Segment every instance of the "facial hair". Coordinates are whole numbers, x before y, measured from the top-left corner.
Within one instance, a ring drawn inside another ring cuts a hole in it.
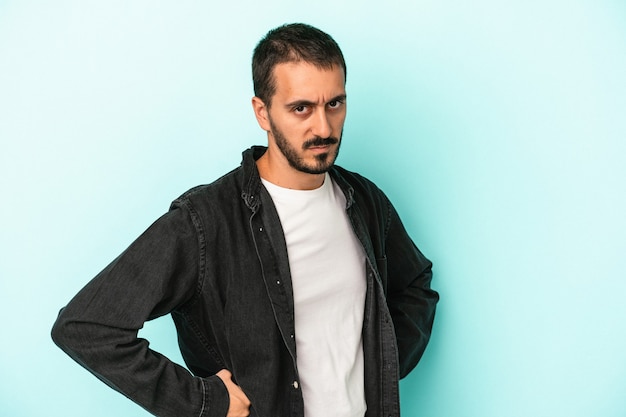
[[[300,152],[296,148],[292,146],[284,135],[273,123],[270,118],[271,132],[274,138],[276,145],[287,160],[290,166],[298,171],[310,174],[322,174],[327,172],[333,165],[338,155],[341,142],[342,134],[339,138],[333,137],[324,138],[317,136],[307,140],[302,144],[302,148]],[[315,155],[316,164],[307,164],[302,157],[300,153],[310,148],[318,146],[334,145],[337,144],[336,149]]]

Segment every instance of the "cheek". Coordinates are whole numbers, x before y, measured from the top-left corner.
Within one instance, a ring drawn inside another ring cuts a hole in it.
[[[346,115],[345,113],[341,115],[339,115],[333,119],[333,126],[334,130],[342,131],[343,127],[345,121]]]
[[[290,122],[292,123],[287,123],[283,124],[283,131],[285,135],[289,138],[293,138],[296,139],[300,136],[302,135],[302,131],[303,131],[305,127],[302,124],[298,123]]]
[[[307,119],[296,119],[286,126],[286,130],[294,140],[303,139],[301,138],[306,138],[310,135],[311,125],[310,121]]]
[[[295,143],[307,139],[308,129],[304,124],[300,123],[284,123],[282,127],[281,131],[284,137],[290,142]]]

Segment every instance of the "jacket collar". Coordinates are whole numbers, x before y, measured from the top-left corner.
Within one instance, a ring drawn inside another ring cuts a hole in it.
[[[256,164],[256,160],[260,158],[265,152],[267,148],[262,146],[254,146],[242,152],[242,161],[241,166],[243,173],[241,188],[242,191],[241,196],[247,206],[255,212],[258,208],[261,201],[260,197],[261,181],[259,173]]]

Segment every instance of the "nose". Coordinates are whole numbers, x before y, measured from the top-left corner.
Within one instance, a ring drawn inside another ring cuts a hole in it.
[[[328,119],[328,117],[325,111],[318,111],[313,118],[312,133],[316,136],[324,138],[330,137],[332,132],[332,128]]]

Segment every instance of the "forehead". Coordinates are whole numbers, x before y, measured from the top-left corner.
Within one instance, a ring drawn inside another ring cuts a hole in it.
[[[345,77],[343,69],[339,66],[335,65],[328,69],[318,67],[312,64],[305,62],[289,62],[277,64],[273,71],[276,89],[275,94],[275,98],[282,98],[287,99],[295,97],[305,99],[329,99],[340,95],[345,94]]]

